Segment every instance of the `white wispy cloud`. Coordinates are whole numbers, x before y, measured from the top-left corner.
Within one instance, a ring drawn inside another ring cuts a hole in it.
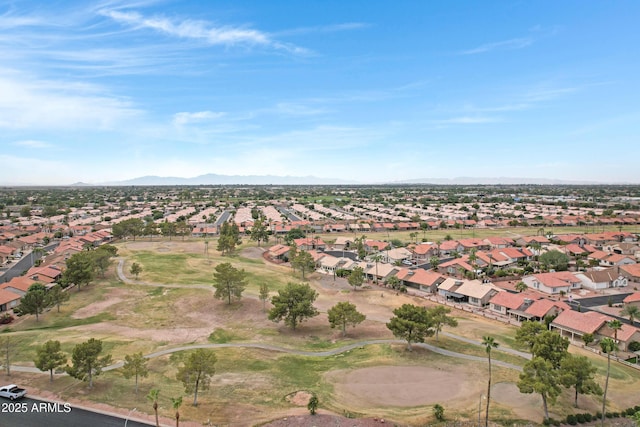
[[[177,126],[183,126],[189,124],[196,123],[200,123],[219,119],[227,114],[223,112],[203,111],[199,112],[182,112],[176,113],[173,117],[172,123]]]
[[[19,141],[15,141],[12,145],[19,146],[19,147],[38,148],[44,149],[45,148],[49,148],[53,147],[53,145],[49,143],[44,141],[34,140],[23,140]]]
[[[281,36],[301,35],[315,33],[327,33],[358,30],[370,27],[371,25],[367,23],[357,22],[347,22],[338,24],[318,26],[302,27],[285,30],[274,33],[274,35]]]
[[[308,50],[297,46],[273,40],[269,34],[255,29],[229,26],[215,26],[205,21],[187,19],[180,21],[160,16],[146,17],[137,12],[132,11],[106,10],[100,10],[100,14],[123,24],[129,25],[137,29],[151,29],[172,36],[187,39],[200,40],[210,45],[235,46],[239,45],[250,46],[262,46],[287,51],[291,53],[300,54],[308,53]]]
[[[497,50],[515,50],[524,48],[534,43],[534,39],[530,37],[526,37],[522,38],[517,38],[501,41],[489,43],[484,44],[472,49],[462,51],[461,54],[466,55],[471,55],[476,54],[485,53]]]
[[[15,70],[0,69],[0,128],[15,129],[83,129],[104,130],[112,128],[142,114],[142,111],[136,108],[125,98],[117,97],[97,86],[69,81],[40,79]]]

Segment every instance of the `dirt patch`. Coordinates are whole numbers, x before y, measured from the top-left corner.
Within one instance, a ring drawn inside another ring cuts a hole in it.
[[[73,332],[81,332],[86,333],[92,336],[99,334],[109,337],[117,336],[130,339],[151,340],[164,343],[175,344],[180,344],[200,342],[207,342],[207,338],[212,329],[211,327],[201,328],[167,328],[159,329],[155,328],[145,329],[140,329],[117,325],[109,322],[103,322],[90,325],[77,326],[64,329],[64,331]]]
[[[446,402],[474,392],[465,386],[466,374],[452,366],[447,371],[428,367],[414,366],[379,366],[354,370],[347,372],[332,372],[330,376],[336,390],[339,395],[361,407],[395,406],[408,407]]]
[[[266,250],[267,249],[256,247],[249,247],[242,249],[239,256],[251,259],[261,259],[263,258],[263,254]]]
[[[346,418],[341,416],[328,414],[317,414],[313,416],[307,415],[291,416],[270,422],[262,425],[266,427],[354,427],[381,427],[387,425],[400,425],[396,423],[390,423],[382,419],[367,418],[357,419]]]
[[[143,294],[125,289],[112,288],[105,296],[103,300],[88,305],[76,311],[71,317],[77,319],[85,319],[99,314],[105,311],[109,308],[126,300],[130,300],[138,297]],[[114,310],[108,310],[112,312]]]
[[[506,406],[510,408],[517,417],[524,419],[537,419],[543,416],[542,405],[542,400],[539,394],[535,393],[529,394],[524,394],[520,392],[516,384],[504,382],[496,384],[492,387],[491,397],[493,401]]]
[[[301,390],[288,395],[284,399],[295,406],[306,406],[311,398],[313,394],[307,391]]]

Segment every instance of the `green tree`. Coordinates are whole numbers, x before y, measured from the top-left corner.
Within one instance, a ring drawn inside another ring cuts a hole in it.
[[[251,229],[251,240],[256,241],[259,247],[261,241],[267,242],[269,234],[266,226],[261,219],[257,219]]]
[[[300,270],[302,274],[302,279],[305,280],[305,271],[311,271],[315,270],[315,262],[311,254],[305,250],[301,250],[297,255],[292,261],[292,263],[295,267],[295,268]]]
[[[225,222],[222,225],[218,242],[218,249],[223,255],[232,253],[235,249],[241,242],[239,234],[239,230],[238,226],[234,223]]]
[[[46,308],[51,307],[52,303],[45,286],[39,283],[35,283],[29,287],[25,295],[21,299],[16,311],[22,314],[35,314],[36,318],[36,321],[39,321],[39,316]]]
[[[355,305],[348,302],[339,302],[327,311],[329,322],[332,328],[340,327],[342,331],[342,336],[346,335],[346,329],[347,325],[351,325],[354,327],[365,320],[366,316],[358,311]]]
[[[134,275],[137,281],[139,275],[143,270],[142,266],[139,264],[135,262],[131,265],[130,269],[130,273]]]
[[[443,326],[456,327],[458,326],[458,321],[454,318],[447,315],[451,313],[451,309],[442,305],[438,305],[428,310],[428,313],[434,328],[436,341],[438,341],[438,336]]]
[[[635,321],[636,320],[640,318],[640,308],[636,306],[627,304],[620,313],[621,316],[625,316],[629,318],[631,325],[634,325]]]
[[[361,267],[355,267],[351,272],[348,277],[348,282],[354,289],[354,290],[358,287],[362,286],[365,280],[364,271]]]
[[[578,398],[579,394],[587,394],[602,395],[602,390],[599,385],[595,382],[594,377],[597,370],[586,356],[568,354],[561,362],[560,373],[560,383],[566,388],[575,387],[574,407],[578,408]]]
[[[608,328],[612,329],[614,333],[614,341],[616,342],[618,341],[617,336],[618,331],[622,328],[622,324],[619,320],[615,319],[608,322],[607,323]]]
[[[93,281],[95,276],[94,267],[90,252],[84,251],[72,255],[66,262],[67,267],[62,276],[61,282],[67,286],[76,285],[78,290],[79,290],[82,285],[87,285]]]
[[[101,374],[103,368],[111,363],[111,355],[100,357],[102,350],[102,341],[92,338],[87,341],[79,344],[74,347],[72,355],[72,366],[67,365],[66,372],[72,377],[80,380],[89,382],[89,388],[93,388],[93,377]]]
[[[375,262],[375,283],[377,286],[378,282],[378,264],[381,260],[382,262],[382,255],[378,253],[371,256],[371,260]]]
[[[525,364],[519,378],[518,387],[520,392],[528,394],[533,393],[539,393],[542,397],[545,419],[549,420],[548,403],[554,403],[561,390],[558,381],[558,371],[554,369],[550,362],[539,357],[535,357]]]
[[[70,299],[70,295],[66,292],[63,289],[58,283],[48,291],[48,295],[52,306],[56,305],[58,314],[60,311],[60,307],[62,304]]]
[[[166,221],[159,224],[160,232],[161,232],[163,236],[168,236],[170,241],[172,237],[172,236],[176,234],[177,230],[177,225],[173,222],[169,222],[165,220]]]
[[[104,277],[106,271],[112,263],[112,258],[116,255],[108,248],[110,247],[115,249],[115,247],[110,245],[100,246],[98,249],[89,252],[95,270],[99,271],[101,273],[101,277],[105,278]],[[117,255],[117,248],[116,253]]]
[[[545,331],[544,325],[534,321],[524,321],[521,325],[516,332],[515,338],[517,343],[523,346],[526,346],[530,350],[534,347],[536,336]]]
[[[436,271],[438,268],[439,263],[440,261],[439,257],[434,255],[429,258],[429,262],[432,269],[432,270]]]
[[[482,344],[485,348],[487,354],[489,371],[488,375],[487,398],[485,417],[485,426],[488,427],[489,410],[490,404],[490,400],[492,373],[491,353],[493,349],[498,347],[499,343],[495,341],[494,337],[490,336],[483,336]]]
[[[539,357],[550,362],[554,369],[559,369],[562,361],[568,354],[568,350],[569,342],[567,338],[563,337],[558,333],[554,331],[545,331],[535,336],[534,344],[531,350],[533,357]]]
[[[547,252],[539,256],[539,262],[547,269],[552,269],[556,271],[566,271],[568,267],[569,257],[565,254],[559,251],[554,249]]]
[[[159,427],[158,410],[159,389],[151,389],[146,397],[151,403],[152,401],[152,406],[154,410],[155,416],[156,426]]]
[[[266,309],[266,302],[269,298],[269,291],[270,291],[269,287],[266,283],[262,283],[260,286],[259,295],[259,299],[262,301],[263,305],[263,311],[267,310]]]
[[[295,269],[296,267],[294,261],[297,257],[298,253],[298,249],[296,244],[294,243],[296,242],[292,242],[288,253],[288,259],[291,264],[291,266],[295,273]]]
[[[586,346],[587,346],[595,340],[595,338],[593,334],[591,333],[585,333],[584,335],[583,333],[582,339],[585,345]]]
[[[215,298],[228,300],[230,306],[232,298],[239,300],[246,286],[246,274],[244,269],[238,270],[229,263],[222,263],[215,267],[214,279],[215,283],[214,286],[216,290],[214,296]]]
[[[441,422],[445,420],[444,412],[444,408],[443,406],[439,404],[435,404],[433,407],[433,412],[435,417],[437,421]]]
[[[179,409],[182,405],[183,401],[183,397],[181,395],[180,397],[174,398],[170,398],[174,412],[175,410],[176,427],[179,427],[179,423],[180,417]]]
[[[125,360],[123,366],[123,376],[127,379],[134,377],[135,379],[135,394],[138,395],[138,381],[139,377],[146,378],[148,375],[147,360],[140,352],[129,355],[125,355]]]
[[[208,390],[211,381],[211,377],[215,374],[215,364],[217,360],[215,353],[211,350],[207,349],[197,349],[189,354],[181,368],[179,368],[176,378],[184,384],[185,392],[189,394],[193,392],[194,396],[193,406],[197,406],[197,398],[199,390]]]
[[[159,233],[158,226],[155,222],[151,221],[150,221],[146,223],[142,232],[144,236],[149,236],[149,237],[152,242],[153,236],[160,234]]]
[[[61,350],[61,345],[59,341],[49,340],[41,346],[37,347],[36,352],[37,356],[34,362],[35,366],[42,371],[50,371],[50,382],[53,382],[53,373],[55,369],[62,366],[66,363],[67,359],[63,352]]]
[[[516,290],[521,293],[522,292],[526,291],[528,288],[528,286],[523,281],[519,281],[515,286],[515,290]]]
[[[302,284],[288,283],[284,289],[278,291],[278,295],[274,296],[271,301],[274,307],[269,312],[268,319],[277,322],[282,320],[295,331],[297,325],[307,318],[315,317],[319,314],[313,303],[319,294],[307,284]]]
[[[435,334],[434,326],[426,308],[409,304],[404,304],[393,311],[394,315],[386,325],[389,330],[397,337],[406,340],[408,344],[407,349],[411,351],[411,343],[416,342],[420,343],[424,342],[425,338]]]
[[[604,426],[604,421],[606,413],[606,401],[608,389],[609,380],[610,376],[610,367],[611,353],[615,352],[618,349],[615,341],[608,337],[603,339],[599,342],[602,352],[607,353],[607,372],[603,396],[601,426]]]
[[[307,407],[311,415],[315,415],[318,407],[319,405],[319,401],[318,397],[314,394],[310,397]]]

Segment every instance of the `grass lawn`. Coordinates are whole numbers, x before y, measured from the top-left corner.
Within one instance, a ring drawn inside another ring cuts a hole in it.
[[[261,342],[289,348],[320,351],[367,339],[393,338],[383,324],[393,308],[402,302],[423,300],[402,295],[380,298],[380,291],[343,292],[332,284],[325,286],[315,277],[310,280],[320,294],[321,315],[304,323],[296,332],[267,320],[260,301],[255,298],[260,282],[268,283],[273,293],[289,281],[299,282],[289,268],[263,262],[254,244],[244,244],[233,257],[222,257],[213,250],[208,257],[202,252],[202,240],[127,242],[118,244],[120,255],[126,258],[125,272],[133,261],[144,266],[139,281],[155,283],[159,286],[126,285],[116,279],[114,267],[105,276],[79,291],[71,290],[71,300],[63,306],[59,314],[55,308],[42,315],[38,323],[33,316],[26,316],[3,330],[15,340],[11,363],[31,366],[36,346],[50,339],[60,340],[64,351],[69,355],[75,345],[92,337],[103,340],[105,350],[117,361],[134,352],[145,353],[192,343],[220,343]],[[403,345],[371,345],[331,357],[304,357],[254,349],[227,348],[215,350],[218,359],[211,389],[200,394],[198,408],[191,406],[187,396],[181,412],[184,420],[240,425],[248,412],[256,416],[252,423],[264,422],[277,416],[286,416],[293,406],[285,400],[285,396],[302,389],[318,393],[322,407],[340,413],[364,414],[362,409],[338,393],[329,373],[376,366],[424,366],[468,372],[464,380],[480,390],[486,379],[487,362],[475,362],[442,356],[425,350],[405,351]],[[58,377],[51,386],[47,376],[28,376],[34,387],[55,392],[62,398],[93,400],[129,410],[133,407],[150,414],[152,409],[144,397],[150,388],[159,388],[161,413],[168,418],[174,415],[168,398],[184,395],[184,388],[174,377],[185,352],[149,360],[150,376],[142,381],[139,396],[133,393],[133,380],[124,379],[118,369],[97,377],[95,389],[89,391],[84,383],[65,377]],[[502,348],[515,347],[515,327],[454,310],[458,328],[445,327],[443,331],[480,341],[484,335],[492,335]],[[213,298],[213,269],[219,262],[230,262],[248,273],[248,287],[241,301],[230,306]],[[612,408],[622,409],[635,404],[640,371],[612,362],[609,394]],[[371,316],[343,338],[338,331],[329,329],[325,310],[338,300],[354,301],[371,311]],[[431,407],[423,405],[409,408],[387,407],[377,409],[379,415],[402,422],[421,424],[430,423]],[[486,358],[485,349],[440,334],[438,346],[452,351]],[[447,406],[449,414],[473,420],[477,410],[476,396]],[[598,370],[597,381],[602,384],[606,373],[606,359],[573,347],[570,351],[589,355]],[[516,371],[494,366],[493,382],[516,382],[519,376]],[[571,410],[571,391],[566,391],[552,409],[556,414]],[[525,359],[496,350],[492,354],[493,359],[523,366]],[[504,420],[515,418],[509,408],[497,405],[492,415]],[[427,343],[435,344],[435,338],[428,338]],[[598,399],[589,400],[595,408]]]

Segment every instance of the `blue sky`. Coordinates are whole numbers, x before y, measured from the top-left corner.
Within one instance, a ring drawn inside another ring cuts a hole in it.
[[[373,182],[421,178],[486,177],[521,177],[640,183],[640,109],[639,2],[529,1],[277,1],[38,1],[0,1],[0,184],[70,184],[78,181],[97,183],[150,175],[190,177],[202,174],[319,176]]]

